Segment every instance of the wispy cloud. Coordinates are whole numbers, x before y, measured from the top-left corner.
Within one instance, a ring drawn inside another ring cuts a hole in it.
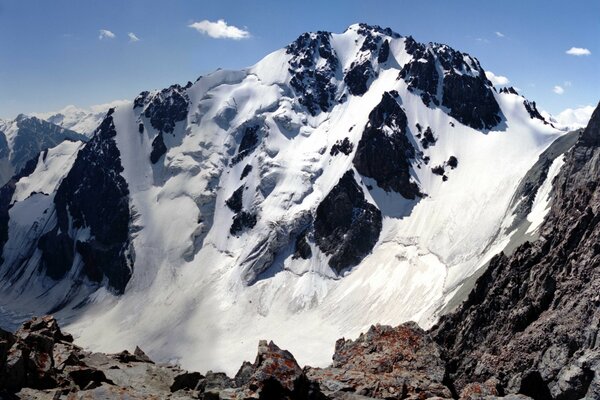
[[[485,38],[478,37],[477,39],[476,37],[476,41],[483,43],[489,43],[489,40]]]
[[[509,83],[510,82],[508,78],[504,76],[496,75],[493,72],[489,71],[485,71],[486,77],[491,81],[493,85],[505,85]]]
[[[249,38],[250,34],[247,30],[239,28],[233,25],[229,25],[222,19],[215,22],[204,20],[190,24],[189,27],[194,29],[201,33],[209,36],[213,38],[224,39],[230,39],[237,40]]]
[[[554,85],[553,92],[560,95],[562,95],[564,92],[564,88],[562,86],[558,85],[556,85],[555,87]]]
[[[132,42],[136,42],[140,41],[139,37],[133,33],[131,32],[128,33],[129,41]]]
[[[502,32],[496,31],[495,34],[496,36],[502,38],[506,36],[502,33]]]
[[[566,51],[566,54],[576,56],[586,56],[591,55],[591,51],[588,49],[586,48],[572,47],[570,49]]]
[[[106,38],[108,39],[112,39],[116,38],[116,35],[112,32],[110,30],[102,29],[100,30],[99,31],[99,39],[101,40]]]

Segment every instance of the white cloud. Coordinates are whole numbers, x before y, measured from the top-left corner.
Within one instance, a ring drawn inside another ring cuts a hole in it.
[[[588,49],[586,48],[572,47],[570,49],[566,51],[566,55],[567,54],[575,56],[586,56],[591,54],[591,51]]]
[[[558,85],[556,85],[555,87],[554,85],[553,92],[560,95],[564,93],[564,88]]]
[[[489,71],[485,71],[486,77],[491,81],[493,85],[505,85],[509,83],[510,82],[508,78],[504,76],[496,75],[493,72]]]
[[[497,31],[495,32],[496,36],[502,38],[506,36],[501,32]]]
[[[489,43],[489,40],[484,38],[479,37],[475,39],[477,40],[476,41],[484,43]]]
[[[105,38],[112,39],[116,38],[116,35],[112,32],[110,30],[102,29],[98,31],[100,32],[99,37],[100,40],[105,39]]]
[[[129,41],[132,42],[136,42],[140,41],[139,37],[133,33],[131,32],[128,33]]]
[[[554,117],[553,116],[553,121],[555,121],[557,126],[565,129],[570,130],[578,129],[587,126],[595,107],[591,105],[574,108],[576,109],[568,108],[564,110]]]
[[[250,37],[250,33],[246,30],[237,27],[232,25],[228,25],[224,20],[220,19],[220,20],[213,22],[206,20],[195,22],[189,25],[188,26],[203,34],[205,34],[213,38],[233,39],[236,40],[245,39]]]

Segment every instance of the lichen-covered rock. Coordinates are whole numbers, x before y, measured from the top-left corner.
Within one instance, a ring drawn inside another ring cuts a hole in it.
[[[336,344],[332,366],[324,369],[309,368],[307,372],[309,379],[318,382],[322,391],[327,395],[337,392],[350,392],[374,398],[396,399],[417,398],[430,398],[436,396],[443,398],[451,398],[452,394],[449,388],[444,385],[445,365],[441,358],[441,350],[427,333],[413,323],[407,323],[394,328],[387,326],[372,326],[367,333],[363,333],[355,341],[340,339]]]
[[[306,376],[290,352],[281,349],[272,342],[261,340],[258,347],[258,353],[254,364],[250,365],[245,363],[236,376],[236,382],[250,395],[254,393],[258,394],[259,398],[270,399],[305,399],[308,394],[309,385]]]

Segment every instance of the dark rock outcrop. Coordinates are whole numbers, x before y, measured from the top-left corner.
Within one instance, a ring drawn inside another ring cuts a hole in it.
[[[339,140],[335,142],[330,151],[330,155],[335,156],[341,153],[345,155],[349,155],[352,151],[353,149],[353,145],[348,138],[349,137],[345,137],[343,140]]]
[[[418,134],[417,137],[418,139],[420,135],[420,141],[423,148],[423,149],[427,149],[431,146],[435,145],[437,141],[437,139],[434,135],[432,129],[428,126],[423,132],[422,134]]]
[[[234,165],[238,163],[247,156],[257,147],[259,143],[259,139],[260,125],[254,124],[243,127],[243,134],[238,148],[237,153],[231,160],[231,165]]]
[[[150,160],[152,164],[156,164],[163,155],[167,152],[167,148],[164,142],[163,134],[159,133],[152,142],[152,150],[150,156]]]
[[[242,200],[243,202],[243,197],[244,187],[243,185],[236,189],[229,199],[227,199],[225,203],[226,203],[227,207],[233,211],[233,212],[237,213],[241,212],[243,205]]]
[[[362,23],[358,25],[357,33],[364,37],[363,41],[356,58],[345,73],[344,80],[350,94],[357,96],[361,96],[366,93],[374,79],[377,78],[379,69],[378,64],[385,63],[388,59],[390,54],[389,41],[387,38],[392,37],[396,38],[401,37],[389,28],[382,28],[378,26],[372,26]]]
[[[241,174],[240,179],[241,180],[242,180],[251,172],[253,168],[252,165],[249,164],[245,166]]]
[[[486,77],[485,73],[476,59],[465,53],[458,52],[446,45],[435,43],[427,45],[416,42],[412,37],[408,37],[405,44],[407,52],[412,55],[413,59],[405,64],[399,74],[399,78],[405,81],[410,91],[420,96],[427,107],[442,106],[448,109],[448,114],[463,124],[479,130],[488,130],[497,126],[502,120],[501,110],[494,96],[493,86]]]
[[[510,94],[512,94],[519,95],[519,94],[514,87],[510,86],[511,87],[504,87],[499,90],[499,93]]]
[[[369,59],[358,62],[354,62],[344,76],[344,81],[346,84],[350,93],[356,96],[361,96],[367,92],[370,82],[376,77],[376,73],[370,60]]]
[[[317,207],[314,228],[315,241],[320,250],[331,257],[329,261],[329,266],[339,273],[344,269],[358,264],[373,248],[379,237],[382,226],[382,215],[378,208],[366,201],[362,190],[355,181],[353,172],[348,170],[336,185]]]
[[[293,256],[293,258],[309,259],[312,255],[312,251],[310,246],[308,242],[309,229],[304,230],[296,239],[295,246],[295,250]]]
[[[164,133],[172,133],[177,122],[184,120],[187,116],[189,104],[189,100],[186,92],[186,88],[176,84],[162,90],[152,95],[148,92],[144,92],[135,99],[134,109],[143,105],[143,116],[149,119],[152,126],[158,131]]]
[[[175,392],[181,390],[198,390],[200,383],[204,376],[198,372],[183,372],[175,377],[173,383],[170,387],[170,392]]]
[[[12,178],[3,186],[0,189],[0,263],[3,261],[2,254],[4,246],[8,240],[8,227],[10,218],[9,213],[11,206],[11,201],[15,191],[17,182],[22,178],[30,175],[34,172],[38,162],[38,155],[26,163],[24,167]]]
[[[428,50],[425,45],[417,42],[410,36],[406,38],[405,47],[407,52],[413,56],[413,61],[406,63],[401,70],[398,78],[404,80],[410,92],[420,95],[423,103],[429,107],[433,105],[438,106],[440,103],[438,96],[438,84],[440,77],[436,65],[434,55]],[[423,60],[424,62],[418,61]]]
[[[549,124],[549,122],[542,116],[537,108],[535,101],[531,102],[525,99],[523,102],[525,108],[529,114],[532,120],[533,119],[537,119],[541,120],[544,124]]]
[[[54,200],[57,218],[57,224],[54,229],[43,235],[37,245],[42,251],[42,267],[53,279],[61,279],[72,267],[74,256],[73,247],[80,253],[84,264],[83,274],[93,282],[99,283],[106,278],[110,287],[117,293],[122,293],[131,275],[129,224],[130,219],[128,186],[121,174],[123,170],[120,159],[120,154],[115,142],[116,133],[110,110],[93,137],[79,153],[70,171],[58,187]],[[74,229],[90,228],[91,239],[77,241],[73,246],[74,239],[68,235]]]
[[[410,176],[411,160],[415,158],[416,153],[407,136],[407,117],[395,98],[394,93],[385,92],[381,101],[369,114],[369,120],[364,129],[363,134],[358,144],[353,162],[356,169],[363,176],[373,178],[381,188],[387,191],[395,191],[410,200],[422,196],[418,186]],[[385,131],[391,129],[391,133]]]
[[[597,182],[600,169],[600,106],[594,113],[587,128],[583,131],[574,147],[567,153],[565,163],[553,184],[553,197],[550,210],[541,228],[540,239],[533,243],[527,242],[519,247],[509,256],[501,254],[493,258],[466,301],[455,314],[445,316],[433,331],[435,338],[445,349],[448,362],[448,377],[459,390],[472,381],[482,382],[492,378],[496,378],[506,393],[522,393],[537,399],[560,399],[597,398],[600,393],[600,353],[597,347],[597,339],[600,323],[599,299],[600,282],[600,187]]]
[[[455,118],[463,124],[478,130],[487,129],[491,129],[498,125],[502,120],[500,107],[495,99],[491,85],[485,76],[483,70],[479,67],[479,76],[473,76],[453,73],[444,77],[443,82],[443,90],[442,105],[449,109],[449,115]]]
[[[329,32],[320,31],[315,33],[306,33],[297,38],[294,42],[287,47],[287,54],[291,55],[289,72],[293,75],[290,84],[295,92],[300,104],[306,107],[311,115],[316,115],[319,111],[327,112],[333,104],[336,93],[336,86],[334,80],[339,69],[339,62],[330,42],[331,36]]]
[[[230,233],[235,236],[237,236],[246,229],[250,229],[254,227],[257,222],[257,218],[256,214],[246,211],[242,211],[235,214],[233,218],[232,224],[230,228]]]
[[[259,399],[305,399],[308,397],[309,387],[308,379],[290,352],[281,349],[272,342],[261,340],[258,346],[258,353],[254,364],[244,363],[236,375],[235,380],[236,384],[244,390],[246,398],[251,398],[253,394],[257,394]]]

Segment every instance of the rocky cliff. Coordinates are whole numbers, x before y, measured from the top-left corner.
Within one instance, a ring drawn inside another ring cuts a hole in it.
[[[600,398],[600,353],[597,339],[600,317],[600,187],[598,178],[600,171],[600,107],[598,107],[573,148],[566,154],[564,166],[554,181],[551,208],[541,229],[539,241],[523,243],[512,255],[500,254],[493,258],[488,269],[479,280],[466,301],[456,313],[443,318],[432,334],[445,349],[448,362],[448,377],[458,391],[472,380],[481,381],[496,378],[506,392],[527,394],[535,399],[557,399]]]

